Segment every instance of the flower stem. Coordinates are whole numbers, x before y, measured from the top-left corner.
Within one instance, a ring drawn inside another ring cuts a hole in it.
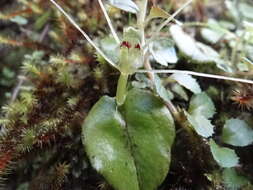
[[[126,97],[127,89],[128,74],[122,74],[121,72],[118,82],[116,96],[116,101],[118,106],[122,105],[124,102]]]

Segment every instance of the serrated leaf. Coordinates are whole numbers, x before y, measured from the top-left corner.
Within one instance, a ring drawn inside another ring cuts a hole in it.
[[[162,82],[159,76],[158,75],[154,75],[154,83],[155,91],[164,101],[168,101],[172,99],[173,99],[173,95],[174,94],[170,93],[170,91],[166,90],[162,83]]]
[[[170,40],[166,38],[160,38],[155,40],[151,43],[150,44],[149,48],[152,55],[157,62],[164,66],[168,66],[168,63],[173,63],[173,64],[177,63],[178,59],[175,48],[171,41],[172,40]]]
[[[139,9],[137,5],[131,0],[109,0],[109,3],[113,6],[122,10],[127,11],[125,12],[130,12],[135,14],[139,12]]]
[[[176,74],[173,74],[169,77],[176,81],[181,85],[188,89],[194,93],[196,94],[201,93],[201,89],[197,81],[192,76],[185,74],[180,74],[174,73]]]
[[[215,141],[211,139],[209,142],[209,143],[213,157],[220,166],[225,168],[229,168],[237,166],[239,163],[239,159],[234,150],[227,148],[221,147],[214,142]]]
[[[202,92],[202,93],[194,95],[191,99],[190,104],[188,111],[191,115],[202,115],[207,118],[211,118],[215,113],[215,107],[211,99],[206,93]]]
[[[174,123],[171,115],[169,111],[157,97],[144,90],[132,89],[127,96],[124,105],[117,109],[115,99],[105,96],[97,102],[88,115],[83,125],[82,132],[82,139],[87,153],[93,167],[104,176],[107,181],[116,189],[123,190],[154,190],[160,185],[165,178],[169,170],[171,146],[174,140],[175,134]]]
[[[182,28],[180,26],[176,25],[172,25],[170,28],[170,32],[174,41],[182,54],[183,55],[191,60],[196,63],[216,63],[216,64],[220,62],[219,54],[213,49],[211,47],[199,42],[196,42],[191,36],[184,32]]]
[[[186,112],[185,113],[185,114],[189,122],[197,133],[203,137],[207,138],[208,137],[212,136],[212,135],[214,132],[214,127],[209,120],[202,115],[191,115]]]
[[[148,17],[149,19],[158,18],[169,18],[170,16],[170,14],[169,14],[164,10],[158,7],[154,6],[153,5],[150,11],[150,13]]]
[[[223,182],[227,189],[230,190],[238,190],[245,185],[249,183],[249,180],[245,177],[238,174],[234,168],[228,168],[224,169],[224,170],[222,174]]]
[[[227,120],[223,128],[222,134],[222,138],[223,142],[234,146],[241,146],[241,147],[249,145],[252,143],[253,143],[253,131],[248,125],[245,121],[238,119],[229,119],[231,120]]]

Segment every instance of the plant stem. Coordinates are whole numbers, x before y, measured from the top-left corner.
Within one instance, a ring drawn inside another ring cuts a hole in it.
[[[122,105],[124,102],[126,97],[127,89],[128,74],[125,74],[121,73],[118,81],[117,88],[116,97],[116,101],[118,106]]]

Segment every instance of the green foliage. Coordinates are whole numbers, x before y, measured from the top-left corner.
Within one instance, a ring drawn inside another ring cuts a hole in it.
[[[248,184],[249,184],[249,182],[247,178],[238,174],[234,168],[228,168],[224,169],[224,170],[222,174],[222,177],[224,181],[224,183],[227,189],[231,190],[235,190],[240,189],[244,186]]]
[[[169,112],[164,106],[161,101],[148,92],[136,89],[132,89],[128,94],[125,102],[123,106],[117,110],[117,106],[113,98],[103,97],[95,104],[85,121],[83,127],[83,141],[89,157],[94,168],[103,175],[114,188],[123,190],[128,189],[138,190],[155,189],[165,178],[169,168],[171,147],[175,137],[174,124],[173,120]]]
[[[171,40],[170,40],[167,38],[161,38],[157,39],[154,39],[156,40],[152,41],[149,48],[150,48],[150,52],[153,56],[157,63],[158,63],[164,66],[168,66],[168,63],[174,64],[177,63],[178,59],[174,45]]]
[[[223,142],[235,146],[239,146],[241,147],[246,146],[252,143],[253,141],[253,131],[248,125],[245,121],[237,119],[229,119],[231,120],[227,120],[223,128],[222,137]]]
[[[214,158],[221,167],[228,168],[234,167],[238,165],[239,163],[239,159],[234,150],[227,148],[221,147],[215,143],[215,141],[211,139],[209,143],[210,145],[211,151]]]
[[[118,72],[106,65],[106,60],[99,54],[91,49],[74,28],[56,9],[52,8],[50,1],[36,0],[20,0],[18,4],[10,2],[2,12],[2,1],[0,17],[1,22],[0,49],[2,60],[0,68],[1,97],[8,97],[8,103],[3,107],[0,122],[0,179],[10,177],[9,185],[14,189],[99,189],[111,189],[107,183],[92,169],[86,157],[80,137],[83,121],[90,120],[92,127],[83,129],[84,142],[88,156],[95,169],[104,176],[113,187],[125,189],[186,189],[231,189],[236,188],[253,189],[249,182],[244,176],[252,177],[250,171],[252,170],[250,146],[252,142],[251,115],[251,106],[247,110],[239,109],[230,102],[230,93],[241,85],[226,81],[198,78],[198,81],[189,75],[175,74],[169,76],[165,74],[156,75],[151,73],[130,75],[135,73],[137,69],[178,69],[212,73],[251,79],[253,42],[251,8],[251,1],[225,1],[228,10],[220,12],[211,2],[195,1],[189,9],[185,9],[179,21],[171,17],[166,9],[177,10],[181,5],[181,1],[154,1],[148,17],[143,14],[145,1],[119,0],[109,0],[110,6],[105,6],[120,37],[124,36],[120,45],[112,38],[107,35],[106,20],[103,16],[98,3],[89,0],[71,1],[60,1],[61,5],[92,38],[107,56],[121,67],[121,73],[127,73],[122,83],[118,80],[122,98],[116,106],[115,99],[104,95],[115,96]],[[252,93],[248,88],[237,96],[238,103],[251,103]],[[165,28],[156,34],[158,24],[165,18],[174,21],[168,32]],[[170,156],[172,140],[174,136],[173,119],[175,120],[177,131],[177,138],[174,144],[175,148]],[[204,10],[212,10],[212,20],[205,18]],[[222,142],[237,147],[236,152],[230,148],[221,147]],[[112,151],[120,155],[125,154],[124,158],[116,155],[114,160],[110,160]],[[106,163],[101,170],[98,157]],[[110,120],[113,125],[96,125]],[[229,167],[221,174],[219,167]],[[208,142],[206,138],[212,136],[214,140]],[[100,110],[96,107],[110,105]],[[117,137],[115,130],[122,134]],[[131,80],[132,87],[126,83]],[[234,166],[241,172],[236,173]],[[168,172],[171,160],[171,172]],[[239,119],[228,119],[236,116]],[[134,86],[134,90],[126,91]],[[224,19],[219,22],[216,18]],[[188,20],[195,21],[187,24]],[[208,94],[201,93],[202,89]],[[164,183],[158,187],[166,177]],[[129,12],[124,13],[117,9]],[[127,23],[132,25],[126,28]],[[104,140],[109,142],[106,146]],[[102,96],[99,102],[94,104]]]
[[[187,118],[192,127],[193,127],[198,134],[204,137],[211,137],[214,132],[214,127],[211,123],[209,119],[213,116],[215,112],[215,108],[213,102],[204,92],[199,94],[194,95],[191,99],[190,104],[188,111],[190,113],[185,112]]]
[[[181,74],[173,74],[169,77],[171,78],[177,82],[184,87],[188,89],[194,93],[196,94],[201,93],[201,89],[198,83],[194,78],[189,75]]]

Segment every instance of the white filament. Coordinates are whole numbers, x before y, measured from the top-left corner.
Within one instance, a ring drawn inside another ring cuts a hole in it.
[[[112,24],[110,17],[109,17],[105,8],[101,0],[98,0],[100,6],[106,19],[109,26],[112,34],[115,40],[118,44],[120,44],[120,40]]]
[[[136,72],[141,73],[149,73],[147,72],[154,73],[171,73],[169,74],[175,73],[182,74],[186,74],[194,76],[198,76],[207,78],[211,78],[225,80],[233,81],[237,82],[253,84],[253,81],[251,80],[238,78],[232,77],[228,77],[220,75],[209,74],[196,72],[183,70],[139,70]]]
[[[85,33],[73,19],[64,11],[62,7],[53,0],[50,0],[56,7],[70,22],[85,38],[95,49],[109,64],[118,69],[117,65],[105,55],[101,49],[97,46],[87,34],[88,33]]]

